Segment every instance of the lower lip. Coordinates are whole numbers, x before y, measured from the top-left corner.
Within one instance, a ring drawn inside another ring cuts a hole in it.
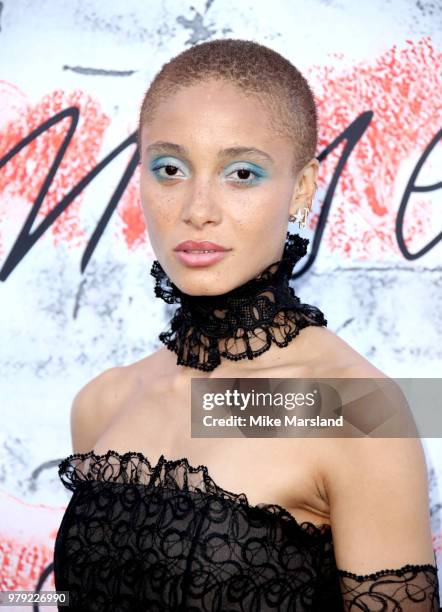
[[[202,267],[211,265],[216,263],[222,259],[227,255],[228,251],[218,251],[210,253],[193,253],[182,251],[175,251],[176,255],[183,264],[190,267]]]

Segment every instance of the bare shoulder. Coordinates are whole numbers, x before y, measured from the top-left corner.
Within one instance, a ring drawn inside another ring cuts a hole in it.
[[[310,326],[302,331],[306,345],[310,356],[308,366],[313,378],[333,378],[342,381],[339,391],[345,396],[346,389],[351,386],[351,380],[347,385],[347,379],[368,378],[389,378],[385,374],[339,336],[326,327]],[[343,472],[346,464],[353,464],[351,451],[353,443],[357,440],[346,437],[324,437],[317,441],[317,463],[318,485],[328,506],[330,507],[332,494],[336,494],[335,484],[337,470]]]
[[[140,391],[141,387],[148,386],[159,377],[160,360],[157,352],[129,365],[110,367],[88,381],[75,395],[72,403],[70,421],[73,453],[82,453],[93,449],[96,442],[101,434],[116,414]]]
[[[364,378],[362,377],[386,377],[386,374],[377,368],[365,357],[338,335],[326,327],[318,326],[310,326],[301,331],[304,335],[304,342],[309,344],[311,348],[311,365],[313,368],[316,376],[321,377]]]
[[[73,453],[82,453],[93,449],[94,444],[112,411],[112,406],[116,406],[121,387],[119,383],[125,379],[125,368],[121,366],[109,368],[95,376],[79,389],[75,395],[71,405],[70,420]]]

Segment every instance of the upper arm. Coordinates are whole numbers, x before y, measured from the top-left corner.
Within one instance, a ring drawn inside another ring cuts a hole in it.
[[[80,389],[75,395],[71,406],[70,419],[71,434],[73,453],[83,453],[93,449],[96,442],[102,432],[109,415],[109,401],[112,395],[111,390],[113,384],[121,368],[116,367],[106,370],[91,380]]]
[[[373,382],[364,387],[360,383],[348,385],[350,389],[371,391],[354,402],[351,417],[354,423],[358,422],[354,410],[361,414],[359,433],[367,425],[365,432],[372,431],[372,436],[335,439],[330,455],[326,461],[324,484],[328,496],[337,568],[361,575],[388,568],[398,568],[408,564],[435,563],[430,522],[428,476],[424,450],[420,438],[412,435],[415,431],[413,417],[405,397],[397,384],[367,362],[356,364],[346,372],[352,384],[355,378],[370,378]],[[374,432],[383,437],[375,437]]]
[[[425,457],[420,438],[353,438],[341,440],[329,459],[325,484],[330,506],[330,515],[337,568],[359,574],[366,574],[388,568],[399,568],[406,564],[435,563],[430,523],[428,482]]]

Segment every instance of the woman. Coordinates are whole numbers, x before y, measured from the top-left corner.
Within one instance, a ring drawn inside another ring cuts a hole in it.
[[[387,378],[329,329],[320,309],[300,302],[288,284],[295,263],[305,254],[308,241],[286,231],[288,220],[305,220],[305,208],[311,209],[318,174],[316,109],[312,92],[301,73],[278,53],[254,42],[228,39],[200,44],[181,53],[162,68],[148,89],[141,108],[139,128],[141,199],[150,239],[158,259],[151,268],[157,297],[181,305],[160,337],[165,346],[137,363],[104,371],[76,394],[71,415],[73,454],[61,462],[59,472],[64,484],[74,492],[57,535],[54,563],[57,590],[68,590],[76,610],[239,610],[330,611],[347,610],[438,610],[438,583],[430,530],[425,458],[419,438],[191,438],[190,390],[191,378]]]

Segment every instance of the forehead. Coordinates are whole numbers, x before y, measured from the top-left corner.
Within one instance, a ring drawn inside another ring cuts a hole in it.
[[[270,118],[270,111],[266,107],[266,99],[264,95],[253,94],[245,92],[236,85],[223,79],[209,79],[209,80],[182,87],[167,96],[158,106],[158,112],[170,112],[172,109],[193,115],[196,108],[202,112],[217,113],[222,115],[235,114],[241,115],[248,114],[252,110],[258,113],[262,118],[266,117]]]
[[[180,88],[158,104],[152,118],[143,126],[142,133],[143,148],[156,141],[170,141],[190,147],[204,146],[207,151],[211,148],[217,149],[226,147],[245,146],[265,149],[271,156],[289,152],[293,145],[289,138],[276,130],[274,113],[265,98],[247,94],[233,84],[224,80],[212,80]]]

